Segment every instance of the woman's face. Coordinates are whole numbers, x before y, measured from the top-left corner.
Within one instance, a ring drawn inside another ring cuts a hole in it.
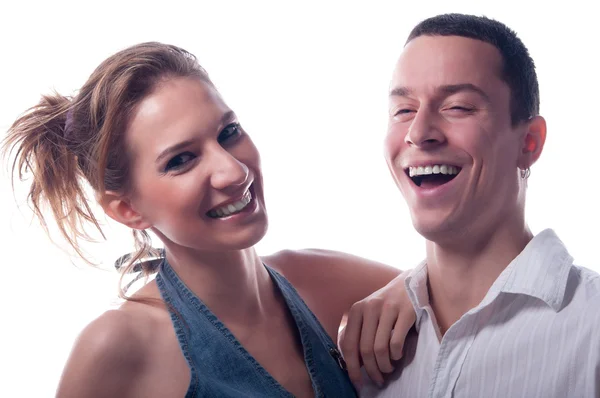
[[[144,228],[150,228],[169,246],[173,244],[199,251],[224,251],[248,248],[258,242],[265,234],[267,227],[259,153],[231,110],[224,102],[214,87],[198,78],[170,78],[164,80],[135,108],[126,131],[125,141],[131,157],[131,193],[128,197],[131,209],[144,220]]]

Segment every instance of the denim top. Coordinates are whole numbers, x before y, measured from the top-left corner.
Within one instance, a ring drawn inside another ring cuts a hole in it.
[[[161,263],[156,279],[162,297],[168,305],[171,318],[180,346],[191,372],[191,379],[186,398],[201,397],[294,397],[259,364],[226,327],[194,293],[187,288],[165,259]],[[281,293],[293,318],[300,337],[304,355],[304,359],[316,397],[355,397],[356,393],[345,370],[345,365],[341,356],[335,345],[322,326],[293,287],[282,275],[265,265],[274,283]]]

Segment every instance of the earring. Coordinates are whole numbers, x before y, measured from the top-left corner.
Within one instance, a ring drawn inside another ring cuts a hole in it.
[[[531,172],[529,166],[528,168],[520,170],[520,175],[522,179],[528,179],[530,176]]]

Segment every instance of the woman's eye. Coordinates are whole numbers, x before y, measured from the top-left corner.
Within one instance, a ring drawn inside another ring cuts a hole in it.
[[[181,169],[188,163],[197,157],[191,152],[185,152],[175,156],[169,160],[165,167],[165,172]]]
[[[218,142],[222,144],[237,137],[241,135],[242,131],[241,132],[241,127],[239,123],[232,123],[228,125],[221,131],[221,132],[218,137]]]

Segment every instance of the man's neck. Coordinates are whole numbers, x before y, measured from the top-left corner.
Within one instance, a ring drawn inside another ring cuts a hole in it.
[[[496,279],[515,257],[522,251],[533,236],[523,220],[508,223],[496,229],[488,236],[482,239],[472,239],[468,242],[450,246],[427,241],[427,255],[428,285],[430,302],[442,335],[469,310],[477,306],[485,296]]]

